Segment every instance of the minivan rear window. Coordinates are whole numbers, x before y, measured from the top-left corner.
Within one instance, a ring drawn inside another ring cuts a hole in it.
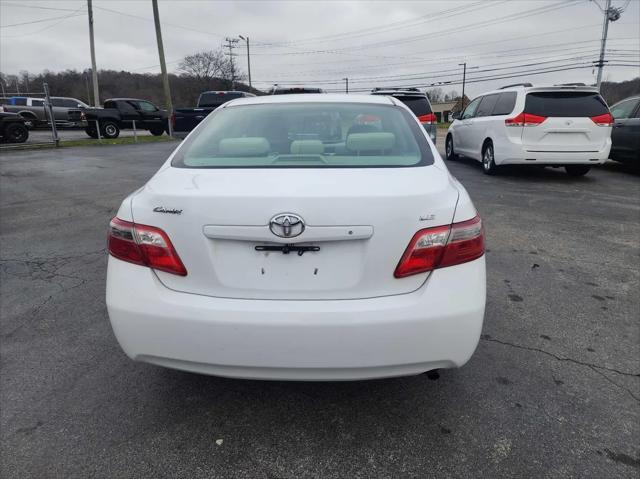
[[[609,109],[605,102],[599,94],[594,92],[535,92],[527,94],[525,104],[525,113],[547,117],[592,117],[608,113]]]
[[[416,116],[420,116],[425,115],[432,113],[432,110],[428,101],[425,97],[413,96],[403,96],[393,95],[393,97],[401,101],[410,108],[410,109]]]
[[[235,99],[244,97],[243,92],[207,92],[200,95],[198,102],[198,107],[217,107],[228,101]]]
[[[185,140],[174,157],[172,166],[188,168],[309,168],[404,167],[429,165],[433,163],[432,153],[423,131],[410,112],[396,106],[355,103],[300,103],[261,104],[232,106],[216,110],[204,120],[202,126]]]

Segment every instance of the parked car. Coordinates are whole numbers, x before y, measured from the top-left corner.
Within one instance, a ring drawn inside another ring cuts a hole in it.
[[[87,122],[86,133],[93,138],[98,138],[98,123],[101,136],[111,139],[118,137],[121,129],[134,128],[134,121],[136,129],[149,130],[154,136],[159,136],[168,130],[168,115],[166,111],[159,108],[147,100],[128,98],[114,98],[104,101],[104,108],[86,108],[83,112]]]
[[[374,95],[387,95],[392,96],[406,104],[417,117],[435,144],[437,137],[437,118],[432,109],[429,99],[425,93],[416,88],[376,88],[370,93]]]
[[[593,165],[602,164],[608,158],[611,145],[611,130],[613,119],[606,103],[595,88],[575,84],[546,87],[534,87],[529,83],[509,86],[483,94],[470,102],[460,116],[449,127],[445,144],[447,159],[452,160],[458,155],[463,155],[482,162],[483,170],[486,174],[495,174],[499,165],[512,164],[521,164],[563,167],[569,175],[578,176],[586,174]]]
[[[207,91],[200,94],[195,108],[175,108],[171,119],[174,133],[178,136],[185,136],[197,126],[207,115],[220,106],[228,101],[239,98],[256,96],[254,94],[241,91]]]
[[[3,106],[0,106],[0,139],[2,142],[13,143],[23,143],[27,141],[29,135],[28,128],[26,127],[24,118],[16,113],[5,112]]]
[[[48,125],[50,121],[49,116],[44,107],[45,98],[23,97],[9,97],[3,104],[5,111],[20,114],[25,120],[25,125],[30,129],[40,126]],[[80,109],[73,107],[55,105],[52,98],[53,115],[57,126],[64,127],[84,126]]]
[[[631,163],[640,166],[640,97],[633,97],[620,101],[611,107],[611,113],[614,119],[614,123],[611,137],[612,143],[610,158],[617,161]]]
[[[407,106],[386,96],[328,94],[244,98],[225,103],[188,136],[146,185],[125,199],[109,226],[106,301],[110,320],[119,343],[130,358],[162,366],[215,375],[248,378],[298,380],[344,380],[411,375],[435,369],[459,367],[467,362],[476,348],[482,327],[485,303],[484,234],[480,217],[463,186],[452,177],[418,120]],[[377,117],[381,131],[358,132],[356,120]],[[323,140],[325,133],[338,129],[342,137]],[[326,128],[332,118],[336,128]]]
[[[299,86],[301,87],[289,87],[274,85],[269,91],[270,95],[295,94],[320,94],[326,92],[321,88]]]

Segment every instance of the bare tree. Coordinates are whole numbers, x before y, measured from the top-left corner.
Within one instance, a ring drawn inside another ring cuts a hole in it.
[[[193,77],[204,82],[208,82],[216,78],[223,79],[231,79],[231,66],[229,61],[221,50],[210,50],[201,52],[186,56],[181,62],[178,69],[184,75]]]
[[[438,103],[444,101],[444,93],[442,89],[443,88],[436,87],[434,88],[430,88],[432,89],[426,91],[426,93],[429,99],[432,103]]]
[[[452,90],[447,94],[445,96],[445,101],[453,101],[459,98],[460,95],[459,94],[456,90]]]

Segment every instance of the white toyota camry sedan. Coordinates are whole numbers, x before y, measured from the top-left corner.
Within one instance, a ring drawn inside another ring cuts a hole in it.
[[[122,348],[131,359],[177,369],[228,377],[295,380],[349,380],[411,375],[442,368],[460,367],[468,361],[478,344],[485,308],[484,233],[481,220],[464,187],[450,174],[417,118],[399,101],[386,96],[322,94],[253,97],[231,101],[214,111],[190,134],[146,185],[126,198],[110,224],[108,234],[109,253],[106,298],[111,325]]]

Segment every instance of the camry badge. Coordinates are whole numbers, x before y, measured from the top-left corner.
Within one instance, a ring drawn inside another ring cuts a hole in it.
[[[298,236],[305,230],[305,224],[303,220],[300,216],[290,213],[284,213],[274,216],[269,222],[269,228],[272,233],[278,237],[289,238]]]
[[[181,214],[183,210],[182,209],[166,208],[162,206],[158,206],[153,209],[154,212],[162,213],[175,214],[179,215]]]

